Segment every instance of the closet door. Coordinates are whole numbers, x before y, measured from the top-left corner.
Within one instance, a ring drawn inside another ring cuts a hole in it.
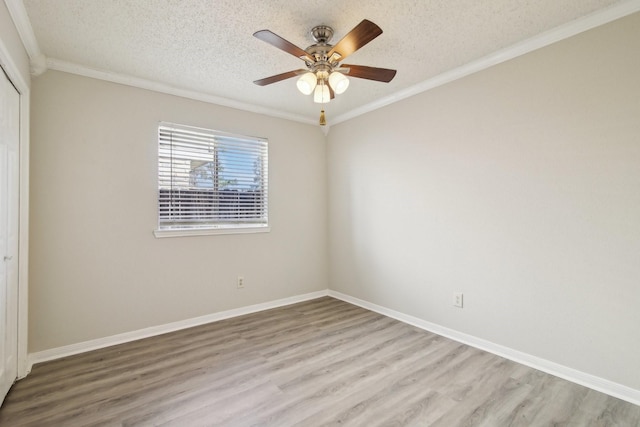
[[[0,404],[3,400],[17,376],[17,338],[18,316],[18,243],[19,209],[19,112],[20,95],[0,67]]]

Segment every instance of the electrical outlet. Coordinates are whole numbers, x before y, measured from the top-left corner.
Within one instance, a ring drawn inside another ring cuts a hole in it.
[[[456,307],[463,308],[463,293],[461,292],[454,292],[453,297],[453,305]]]
[[[242,276],[238,276],[237,279],[237,288],[239,289],[244,288],[244,277]]]

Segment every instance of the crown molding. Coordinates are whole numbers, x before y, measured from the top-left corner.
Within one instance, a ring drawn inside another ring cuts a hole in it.
[[[4,0],[6,6],[17,30],[20,38],[30,59],[31,64],[31,74],[37,76],[46,71],[46,59],[40,49],[23,2],[20,0]]]
[[[321,130],[325,137],[327,137],[330,130],[330,126],[328,123],[327,125],[321,126],[320,125]]]
[[[77,64],[52,58],[47,58],[47,68],[50,69],[97,79],[134,87],[186,98],[232,108],[297,122],[308,124],[316,124],[316,121],[303,116],[288,113],[230,99],[172,86],[167,84],[123,74],[91,68]]]
[[[29,57],[35,57],[42,54],[37,41],[27,13],[22,0],[4,0],[7,8]]]
[[[434,77],[333,118],[328,124],[335,125],[448,83],[541,48],[618,19],[640,11],[640,0],[627,0],[570,22],[511,46],[497,51],[482,58]],[[212,95],[175,87],[170,85],[118,73],[94,69],[52,58],[45,58],[39,47],[25,8],[21,0],[4,0],[31,61],[32,74],[37,76],[49,68],[70,73],[187,98],[311,125],[318,125],[315,120],[299,115],[271,109]],[[329,131],[328,126],[323,131],[326,137]]]
[[[544,47],[586,31],[640,11],[640,0],[629,0],[585,16],[493,53],[477,60],[431,78],[420,83],[345,113],[334,118],[331,122],[332,126],[405,99],[451,82],[501,63]]]

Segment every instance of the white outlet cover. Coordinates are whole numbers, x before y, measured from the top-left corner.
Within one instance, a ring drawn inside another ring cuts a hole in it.
[[[456,307],[462,308],[463,306],[463,293],[461,292],[455,292],[453,296],[453,305]]]

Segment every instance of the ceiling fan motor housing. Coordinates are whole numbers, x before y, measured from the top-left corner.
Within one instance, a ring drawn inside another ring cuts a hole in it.
[[[337,67],[338,61],[333,58],[328,58],[328,54],[333,46],[327,43],[330,41],[334,33],[331,27],[324,25],[314,27],[311,31],[311,34],[316,43],[308,47],[304,50],[316,59],[313,62],[305,60],[307,66],[311,72],[318,73],[318,79],[325,78],[332,72],[334,67]]]

